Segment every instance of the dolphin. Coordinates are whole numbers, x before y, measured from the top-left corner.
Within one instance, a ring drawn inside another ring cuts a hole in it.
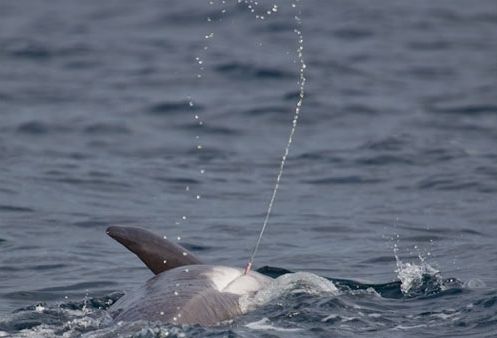
[[[245,312],[240,303],[241,298],[251,298],[259,291],[271,283],[272,278],[251,270],[246,274],[244,269],[204,264],[200,259],[184,248],[172,242],[145,229],[131,227],[109,226],[106,231],[109,236],[116,240],[138,256],[155,275],[136,289],[126,294],[110,307],[109,311],[115,322],[128,322],[141,320],[152,321],[159,321],[174,324],[186,324],[191,325],[198,324],[206,326],[212,325],[235,318]]]
[[[246,309],[241,307],[241,300],[245,298],[249,300],[259,291],[269,286],[274,279],[293,272],[285,269],[266,266],[246,274],[244,269],[222,266],[208,265],[186,249],[170,241],[147,230],[131,227],[109,226],[106,231],[108,235],[116,240],[138,256],[155,275],[144,284],[120,298],[110,307],[109,311],[115,323],[143,320],[150,321],[159,321],[174,324],[197,324],[208,326],[232,319],[244,313]],[[333,283],[341,291],[374,289],[383,298],[400,299],[435,294],[445,290],[453,293],[461,289],[463,284],[454,277],[443,280],[436,275],[423,274],[423,284],[416,288],[416,294],[405,295],[401,289],[401,281],[397,281],[380,284],[361,283],[352,280],[323,277]]]

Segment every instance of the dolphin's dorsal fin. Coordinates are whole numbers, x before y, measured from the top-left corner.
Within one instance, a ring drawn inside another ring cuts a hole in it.
[[[123,245],[138,256],[154,274],[158,274],[164,271],[180,266],[196,264],[203,264],[203,262],[183,247],[149,231],[144,229],[133,227],[109,226],[106,231],[108,235]]]

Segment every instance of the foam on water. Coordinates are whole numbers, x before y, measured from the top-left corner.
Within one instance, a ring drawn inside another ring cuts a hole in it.
[[[330,281],[314,274],[305,272],[296,272],[282,275],[273,281],[265,288],[257,292],[255,296],[251,298],[247,297],[242,297],[240,300],[240,306],[243,312],[247,312],[258,306],[261,306],[273,300],[286,294],[303,293],[311,295],[338,295],[339,292],[335,285]]]
[[[478,278],[472,278],[464,283],[464,287],[471,289],[486,288],[487,286],[485,282]]]
[[[47,309],[47,311],[51,311],[53,313],[44,313],[38,320],[47,322],[35,326],[26,328],[18,331],[14,337],[58,337],[62,335],[68,337],[79,335],[82,332],[91,331],[106,325],[110,322],[110,318],[107,314],[101,313],[89,314],[85,311],[64,309],[57,312],[57,309]],[[24,319],[16,320],[16,318],[12,318],[12,321],[29,323],[29,319]],[[5,336],[13,336],[9,333],[5,332],[0,332],[0,337]],[[65,322],[60,322],[62,317],[73,318]],[[26,317],[27,314],[23,313],[20,317]]]
[[[401,290],[403,294],[409,297],[418,295],[420,291],[423,291],[427,283],[427,278],[434,279],[430,282],[437,287],[443,287],[443,280],[439,271],[430,265],[420,256],[420,264],[410,263],[404,263],[395,255],[397,264],[396,270],[397,276],[401,282]]]
[[[251,322],[245,325],[247,327],[254,330],[258,330],[265,331],[269,330],[283,332],[298,332],[303,330],[299,328],[284,328],[276,326],[270,322],[269,318],[264,318],[258,321],[252,322]]]

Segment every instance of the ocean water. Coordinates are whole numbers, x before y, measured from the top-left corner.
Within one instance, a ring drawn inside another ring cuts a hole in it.
[[[314,1],[260,3],[229,1],[200,2],[70,1],[31,2],[0,1],[0,336],[34,337],[179,336],[240,337],[494,337],[497,330],[497,8],[495,1]],[[105,310],[126,291],[142,284],[153,275],[137,258],[104,234],[108,225],[140,226],[173,239],[210,263],[244,268],[262,225],[291,127],[301,87],[297,29],[301,31],[306,80],[301,114],[269,222],[254,263],[301,272],[278,280],[276,289],[254,309],[228,323],[207,327],[146,323],[112,326]]]

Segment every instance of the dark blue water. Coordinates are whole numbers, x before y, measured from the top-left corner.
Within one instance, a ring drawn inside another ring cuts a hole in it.
[[[256,6],[253,14],[245,3],[198,2],[66,1],[45,2],[13,1],[0,3],[0,336],[137,336],[284,337],[319,336],[358,337],[493,337],[497,329],[497,6],[496,1],[303,1],[294,8],[285,1]],[[269,225],[254,263],[313,273],[280,288],[282,294],[227,324],[203,328],[139,323],[123,328],[109,326],[105,311],[111,301],[152,276],[140,261],[104,234],[110,224],[141,226],[175,239],[210,263],[241,267],[246,264],[265,216],[298,99],[300,66],[295,28],[302,30],[307,83],[300,119]],[[311,283],[313,275],[358,282],[360,286],[383,285],[376,289],[341,286],[337,295],[327,292],[326,285]]]

